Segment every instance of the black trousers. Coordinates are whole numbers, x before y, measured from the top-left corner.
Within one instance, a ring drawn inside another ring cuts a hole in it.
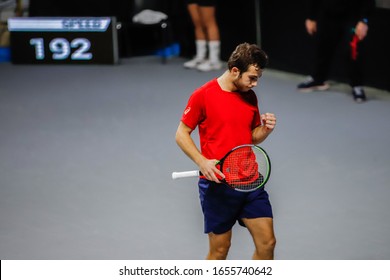
[[[345,19],[323,18],[317,22],[317,31],[316,35],[317,43],[316,63],[313,75],[314,80],[323,82],[329,78],[330,71],[333,62],[339,63],[335,66],[346,66],[347,75],[351,86],[361,86],[364,84],[363,77],[363,64],[365,57],[365,53],[366,37],[363,41],[359,41],[357,45],[357,55],[355,59],[352,56],[351,42],[354,34],[354,27],[356,26],[356,22],[349,21]],[[341,54],[343,61],[333,61],[336,53]]]

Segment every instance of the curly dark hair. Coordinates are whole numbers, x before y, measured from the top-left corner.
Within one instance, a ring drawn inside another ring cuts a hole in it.
[[[233,67],[237,67],[241,73],[246,72],[251,65],[253,65],[260,68],[260,69],[264,69],[268,64],[268,55],[258,46],[255,44],[243,43],[238,45],[231,55],[228,61],[228,68],[230,71]]]

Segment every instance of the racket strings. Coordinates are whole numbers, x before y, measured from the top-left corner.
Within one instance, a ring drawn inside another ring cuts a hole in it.
[[[226,183],[235,188],[242,190],[252,190],[256,188],[261,185],[264,181],[264,177],[261,172],[261,168],[259,162],[259,156],[260,152],[250,146],[246,146],[237,149],[233,151],[225,158],[223,162],[222,171],[224,174]]]

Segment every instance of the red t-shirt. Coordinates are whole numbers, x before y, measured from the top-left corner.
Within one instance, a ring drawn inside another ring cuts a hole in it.
[[[186,125],[192,129],[199,128],[201,151],[204,156],[209,159],[220,159],[229,151],[236,146],[246,144],[252,144],[252,130],[261,124],[257,98],[255,94],[252,90],[244,93],[223,91],[215,78],[193,92],[189,100],[186,108],[183,113],[181,121]]]

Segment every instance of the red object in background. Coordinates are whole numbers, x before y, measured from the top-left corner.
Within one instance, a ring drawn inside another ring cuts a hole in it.
[[[357,51],[357,47],[359,40],[358,36],[355,34],[354,34],[350,43],[351,49],[351,58],[354,60],[358,59],[357,58],[358,53]]]

